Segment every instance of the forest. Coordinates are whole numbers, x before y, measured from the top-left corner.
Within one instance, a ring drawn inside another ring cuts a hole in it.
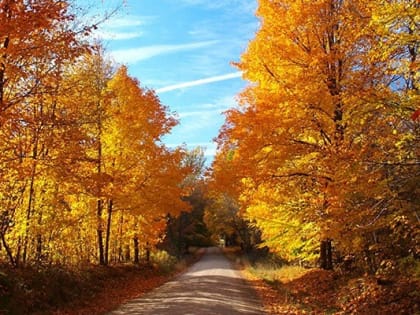
[[[186,153],[183,148],[169,149],[159,139],[178,123],[168,112],[168,108],[162,105],[154,92],[140,86],[137,80],[129,76],[124,65],[116,69],[103,56],[102,48],[87,41],[90,28],[72,29],[73,18],[63,1],[35,1],[30,6],[24,1],[3,1],[1,11],[2,56],[0,68],[1,140],[1,223],[0,233],[3,258],[16,267],[30,263],[45,262],[68,264],[97,261],[101,265],[108,264],[109,260],[121,260],[128,255],[126,248],[133,241],[136,254],[140,246],[154,246],[166,224],[168,216],[176,215],[189,207],[179,198],[187,193],[188,187],[182,183],[190,173],[189,167],[181,163]],[[133,260],[139,260],[137,253]]]
[[[333,259],[340,261],[347,259],[367,271],[374,272],[381,268],[391,268],[402,261],[414,263],[419,256],[419,121],[419,3],[415,1],[268,1],[261,0],[257,14],[261,21],[261,27],[236,66],[243,71],[245,78],[252,83],[239,96],[239,107],[227,111],[225,123],[217,139],[219,150],[213,166],[212,184],[218,209],[234,207],[241,216],[260,232],[263,245],[287,260],[311,264],[318,260],[324,269],[333,269]]]
[[[297,266],[346,279],[358,277],[375,281],[375,285],[394,286],[403,294],[409,293],[408,301],[396,298],[395,304],[410,304],[385,311],[415,310],[415,301],[419,299],[420,258],[420,106],[419,83],[420,3],[416,0],[319,0],[315,1],[259,0],[256,14],[261,26],[235,65],[249,83],[238,95],[238,105],[225,113],[226,120],[216,139],[218,150],[211,167],[206,168],[202,148],[188,150],[186,146],[168,147],[162,140],[179,122],[152,89],[142,86],[137,78],[131,77],[126,66],[116,64],[106,57],[106,50],[90,36],[98,24],[84,25],[77,16],[71,2],[51,0],[23,1],[0,0],[0,306],[7,308],[19,282],[11,282],[8,274],[29,269],[32,277],[40,270],[57,267],[73,271],[84,267],[150,263],[152,256],[178,261],[188,254],[188,248],[222,244],[238,247],[251,263],[268,257],[282,265]]]
[[[418,291],[420,243],[420,166],[420,117],[419,77],[420,2],[416,1],[344,1],[284,1],[260,0],[256,14],[260,21],[260,28],[236,64],[250,84],[238,96],[238,106],[227,111],[225,123],[217,137],[218,151],[213,166],[210,186],[213,204],[207,216],[221,233],[240,235],[245,248],[257,246],[268,250],[286,262],[303,266],[334,270],[339,274],[358,274],[377,282],[370,286],[365,283],[363,297],[352,300],[353,306],[364,299],[373,305],[371,309],[347,309],[347,313],[366,314],[416,313],[415,309],[381,308],[375,305],[380,295],[391,304],[400,299],[383,291],[372,292],[376,284],[393,284],[406,278],[418,280],[410,285],[417,290],[411,298],[419,300]],[[322,273],[319,277],[307,295],[322,286]],[[239,225],[238,216],[249,229],[231,229]]]

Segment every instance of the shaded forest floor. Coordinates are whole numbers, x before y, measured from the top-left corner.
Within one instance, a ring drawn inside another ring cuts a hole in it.
[[[274,267],[264,263],[251,264],[248,260],[236,252],[231,251],[226,254],[239,265],[247,279],[253,284],[263,302],[266,311],[270,314],[364,314],[368,315],[399,314],[420,314],[420,279],[401,277],[388,283],[378,284],[378,279],[373,276],[360,276],[332,271],[327,271],[315,268],[309,269],[293,266]]]
[[[199,259],[199,253],[171,266],[163,266],[143,264],[135,265],[131,264],[105,267],[93,266],[76,269],[68,269],[56,266],[52,267],[12,269],[6,266],[0,266],[0,314],[9,314],[18,315],[22,314],[63,315],[96,315],[103,314],[115,308],[119,305],[129,300],[137,297],[161,285],[184,270],[189,265]]]

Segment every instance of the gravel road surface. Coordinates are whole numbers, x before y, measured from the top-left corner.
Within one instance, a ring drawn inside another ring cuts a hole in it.
[[[239,314],[256,315],[260,315],[264,314],[261,304],[254,291],[241,276],[239,272],[233,268],[231,264],[222,254],[218,248],[208,248],[201,260],[192,266],[183,274],[171,281],[141,297],[133,300],[123,305],[109,314],[110,315],[134,314],[161,315],[187,315],[191,314],[198,315],[234,315]]]

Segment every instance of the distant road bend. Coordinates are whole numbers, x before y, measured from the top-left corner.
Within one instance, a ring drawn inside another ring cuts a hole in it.
[[[253,289],[241,276],[239,272],[233,268],[231,264],[222,254],[219,248],[209,248],[201,260],[195,264],[185,273],[160,287],[137,299],[132,300],[107,315],[131,315],[135,314],[160,315],[233,315],[239,314],[254,315],[260,315],[264,314],[262,306]]]

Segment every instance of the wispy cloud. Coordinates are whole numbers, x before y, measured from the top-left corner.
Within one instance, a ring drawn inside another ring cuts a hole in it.
[[[222,115],[227,110],[236,106],[237,104],[236,96],[226,96],[215,100],[215,103],[201,104],[192,106],[187,108],[183,107],[182,110],[177,112],[178,118],[182,119],[190,117],[197,117],[197,116],[201,117],[205,116],[207,118],[211,118],[208,116],[213,116],[213,117]]]
[[[230,1],[222,0],[207,1],[205,0],[181,0],[181,2],[187,5],[200,6],[205,6],[209,8],[214,9],[220,8],[226,6],[226,4],[230,4]]]
[[[143,47],[115,50],[111,52],[112,57],[118,62],[123,63],[136,63],[140,61],[152,58],[159,55],[191,50],[205,47],[213,45],[219,42],[214,40],[212,41],[204,41],[192,43],[185,44],[167,45],[156,45]]]
[[[142,36],[143,32],[139,31],[135,32],[128,32],[120,31],[122,32],[114,31],[110,31],[98,30],[95,34],[100,38],[104,40],[125,40],[137,38],[141,36]]]
[[[195,6],[199,6],[204,7],[210,9],[219,9],[228,7],[233,8],[238,12],[249,12],[254,13],[256,5],[256,0],[211,0],[213,1],[205,0],[180,0],[184,5]]]
[[[144,17],[132,15],[122,17],[112,17],[103,23],[99,25],[99,29],[95,32],[94,31],[94,36],[100,38],[104,40],[125,40],[132,39],[140,37],[144,34],[143,30],[139,30],[138,28],[145,25],[154,18],[152,17]]]
[[[213,103],[195,104],[191,106],[184,107],[179,111],[180,125],[174,128],[174,134],[168,136],[167,139],[170,147],[175,147],[183,144],[186,144],[188,148],[192,148],[196,146],[201,146],[206,148],[205,155],[208,159],[208,164],[210,164],[216,152],[216,145],[213,140],[213,139],[216,134],[210,131],[220,128],[224,121],[222,113],[226,110],[236,105],[236,96],[231,94],[216,98]]]
[[[223,75],[215,76],[207,78],[191,81],[181,83],[168,86],[157,89],[156,90],[157,93],[162,93],[175,90],[192,87],[211,83],[216,82],[232,79],[241,77],[243,73],[239,72],[233,72],[235,73],[231,73]]]
[[[154,18],[150,16],[146,17],[137,16],[131,15],[132,16],[122,17],[113,18],[104,22],[104,27],[109,28],[119,28],[132,27],[145,25],[148,21],[153,20]]]

